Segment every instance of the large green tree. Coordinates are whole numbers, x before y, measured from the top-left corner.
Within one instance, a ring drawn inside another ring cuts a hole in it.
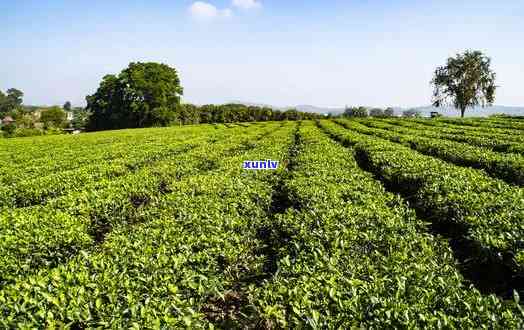
[[[496,88],[495,81],[496,75],[491,69],[491,59],[486,56],[480,51],[467,51],[454,57],[448,58],[446,65],[437,68],[432,82],[434,86],[433,105],[439,107],[443,105],[450,104],[461,111],[461,117],[464,117],[466,109],[479,105],[486,106],[492,105],[494,101]]]
[[[164,64],[154,63],[138,63],[132,63],[118,75],[105,75],[96,93],[86,97],[87,103],[87,110],[91,112],[88,128],[93,130],[140,127],[159,126],[174,123],[178,119],[177,110],[183,90],[176,70]]]

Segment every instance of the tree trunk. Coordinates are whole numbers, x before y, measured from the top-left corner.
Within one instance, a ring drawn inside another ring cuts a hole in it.
[[[465,108],[461,108],[461,118],[464,118],[465,110]]]

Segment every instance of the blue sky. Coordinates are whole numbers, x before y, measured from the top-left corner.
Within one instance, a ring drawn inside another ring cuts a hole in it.
[[[221,103],[235,100],[264,103],[282,106],[304,104],[323,106],[363,105],[378,106],[413,106],[430,104],[431,90],[430,82],[434,68],[444,63],[447,57],[466,49],[480,49],[492,58],[500,87],[496,103],[500,105],[524,105],[524,1],[449,0],[433,1],[390,0],[364,1],[205,0],[200,2],[167,0],[133,1],[0,0],[0,90],[14,87],[25,91],[25,104],[62,104],[68,99],[76,105],[84,105],[86,95],[93,93],[105,74],[120,72],[131,61],[160,61],[178,69],[185,89],[184,101],[198,103]]]

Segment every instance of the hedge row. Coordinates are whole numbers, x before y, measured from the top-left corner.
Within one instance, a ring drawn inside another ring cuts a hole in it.
[[[172,158],[155,163],[138,171],[114,180],[104,180],[98,185],[51,200],[46,205],[17,209],[6,209],[0,212],[0,282],[8,282],[23,275],[37,271],[41,268],[53,267],[65,261],[82,249],[89,248],[101,240],[113,227],[140,222],[143,208],[170,190],[168,183],[188,175],[214,170],[218,161],[227,153],[234,152],[250,141],[266,134],[277,127],[276,123],[272,128],[253,129],[245,134],[238,131],[230,135],[225,135],[214,143],[205,144],[188,152],[177,155]]]
[[[498,152],[513,153],[524,155],[524,141],[518,142],[508,141],[505,137],[500,138],[491,134],[479,133],[472,134],[469,132],[462,130],[447,129],[442,127],[434,127],[422,125],[410,120],[387,120],[381,121],[376,120],[372,121],[359,121],[368,126],[390,130],[401,133],[439,139],[444,139],[464,143],[475,146],[487,148]]]
[[[279,217],[277,227],[289,236],[288,242],[278,250],[278,271],[273,279],[264,285],[253,288],[251,293],[253,302],[262,310],[269,323],[278,328],[478,328],[489,325],[493,327],[514,328],[524,325],[524,317],[516,304],[502,301],[492,296],[483,296],[475,289],[466,285],[456,268],[451,249],[441,239],[425,233],[424,225],[400,198],[385,191],[381,184],[359,168],[351,150],[334,143],[311,124],[304,124],[300,131],[301,146],[292,175],[284,184],[296,207]]]
[[[320,124],[328,132],[347,145],[353,145],[364,165],[390,187],[406,196],[414,207],[427,217],[429,221],[439,224],[461,238],[475,244],[471,258],[481,264],[487,259],[510,268],[514,277],[523,277],[524,271],[524,190],[487,176],[481,171],[456,166],[432,157],[420,154],[407,147],[345,129],[334,123],[325,121]]]
[[[471,167],[477,169],[482,169],[492,176],[503,180],[511,184],[520,186],[524,185],[524,156],[516,154],[501,154],[488,149],[442,139],[421,137],[416,135],[402,134],[391,130],[371,128],[354,121],[346,120],[337,120],[337,122],[346,127],[357,132],[379,137],[404,144],[422,153],[440,158],[458,165]]]
[[[430,129],[439,130],[445,133],[465,135],[479,137],[492,137],[501,140],[511,142],[524,143],[524,136],[517,131],[507,129],[465,126],[455,125],[432,119],[385,119],[385,121],[401,125],[405,123],[409,125],[414,124],[419,125],[420,129]]]
[[[272,184],[276,173],[270,171],[248,172],[242,169],[242,161],[268,158],[283,161],[291,144],[294,125],[284,124],[284,128],[272,132],[264,138],[251,138],[251,144],[229,150],[230,157],[222,158],[211,150],[208,155],[216,160],[212,169],[180,178],[165,176],[168,192],[160,198],[151,200],[149,205],[138,212],[142,221],[131,228],[127,226],[116,226],[97,251],[79,253],[76,257],[48,272],[42,272],[6,286],[0,292],[0,323],[5,327],[61,327],[68,326],[78,328],[104,327],[119,328],[188,328],[217,326],[241,313],[240,309],[249,308],[238,286],[246,280],[240,276],[262,272],[264,255],[253,254],[253,247],[261,242],[256,235],[258,222],[266,215],[272,199]]]
[[[122,162],[129,161],[136,157],[141,157],[145,152],[150,153],[156,152],[160,154],[169,152],[172,144],[178,143],[202,136],[202,128],[194,128],[174,129],[167,131],[161,130],[164,134],[154,131],[148,134],[139,131],[135,137],[117,133],[110,139],[91,134],[87,134],[80,139],[75,136],[61,135],[62,145],[55,141],[40,147],[46,150],[44,154],[40,151],[34,150],[34,146],[15,140],[14,146],[10,146],[10,152],[0,158],[4,170],[0,175],[0,180],[4,185],[13,186],[22,181],[31,180],[42,177],[70,173],[74,178],[74,171],[89,166],[94,167],[101,164]],[[212,131],[211,125],[203,131]]]
[[[508,119],[502,119],[504,120],[496,119],[485,119],[481,118],[467,119],[457,119],[443,118],[438,120],[440,121],[455,125],[476,127],[487,128],[495,128],[513,130],[515,134],[518,134],[518,131],[524,130],[524,122],[520,121],[512,121]]]
[[[209,126],[204,126],[198,129],[187,130],[162,137],[162,141],[146,142],[147,138],[139,138],[126,143],[119,143],[117,147],[105,150],[102,158],[98,155],[93,155],[94,159],[89,161],[87,166],[79,162],[76,169],[54,172],[44,166],[40,166],[41,174],[36,176],[31,172],[26,172],[22,169],[24,179],[20,179],[20,173],[16,176],[18,181],[10,184],[6,184],[0,187],[0,207],[23,207],[40,204],[44,204],[50,199],[69,193],[104,186],[107,180],[111,180],[123,176],[160,161],[184,152],[215,139],[240,133],[239,129],[228,131],[215,130]],[[48,160],[51,168],[63,163],[55,159],[61,157],[51,157]],[[140,145],[139,149],[134,145]]]

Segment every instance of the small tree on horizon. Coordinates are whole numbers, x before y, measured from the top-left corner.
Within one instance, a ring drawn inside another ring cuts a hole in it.
[[[66,111],[71,111],[72,106],[70,101],[66,101],[63,106],[63,110]]]
[[[384,117],[384,110],[379,108],[373,108],[369,110],[369,116],[374,117]]]
[[[344,112],[343,116],[348,117],[367,117],[368,115],[368,111],[366,107],[361,106],[359,107],[346,107]]]
[[[389,107],[384,110],[384,116],[387,117],[394,117],[395,115],[394,109],[391,107]]]
[[[431,82],[434,86],[433,101],[433,106],[438,107],[448,104],[452,104],[455,108],[460,110],[462,118],[464,116],[466,109],[479,105],[483,107],[492,105],[495,99],[495,95],[496,87],[495,82],[496,74],[490,69],[491,59],[479,51],[473,51],[467,50],[462,54],[458,54],[454,57],[448,58],[446,66],[438,67],[435,71],[435,76]]]
[[[403,111],[402,115],[403,117],[412,118],[417,118],[422,116],[420,111],[416,109],[409,109],[404,111]]]

